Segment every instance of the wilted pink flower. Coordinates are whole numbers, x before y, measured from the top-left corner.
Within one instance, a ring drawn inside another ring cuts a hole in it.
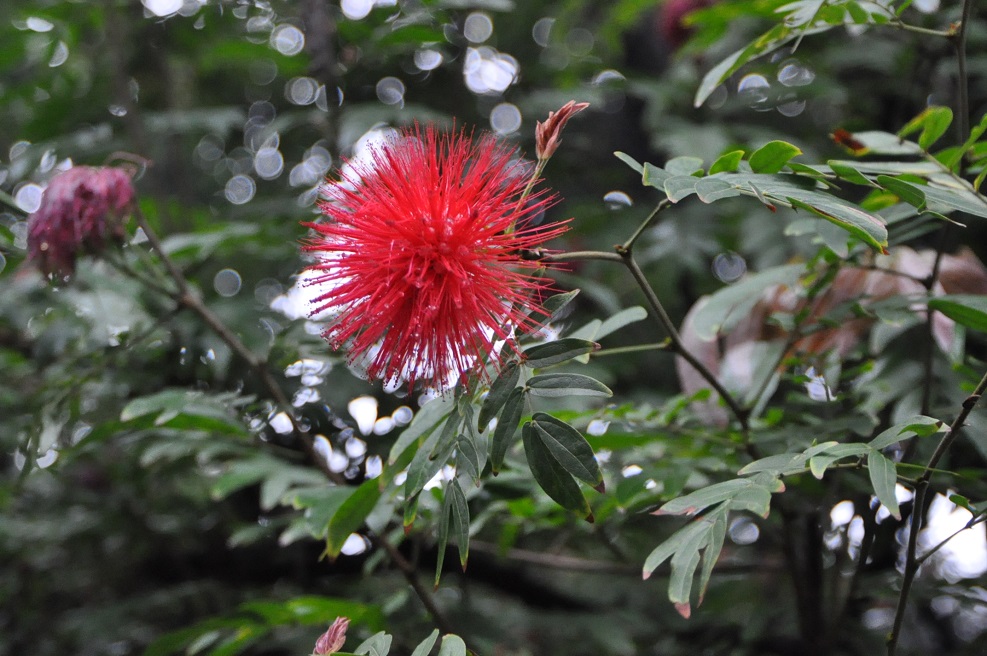
[[[536,122],[536,155],[539,160],[547,160],[554,154],[561,141],[561,133],[565,125],[573,115],[589,107],[589,103],[570,101],[556,112],[550,112],[546,122]]]
[[[529,223],[550,202],[542,193],[522,199],[530,177],[524,165],[490,135],[477,139],[463,133],[439,136],[433,127],[413,129],[374,150],[371,164],[353,163],[354,172],[325,190],[330,199],[321,206],[329,222],[308,225],[320,234],[304,248],[320,257],[312,284],[318,288],[312,312],[330,311],[337,314],[324,335],[336,349],[349,342],[351,358],[366,357],[368,377],[392,382],[421,380],[441,389],[473,372],[482,374],[490,356],[496,356],[498,341],[506,341],[514,349],[513,329],[534,329],[545,312],[538,307],[538,298],[550,281],[532,273],[543,265],[524,254],[565,231],[561,224],[540,228]]]
[[[324,634],[317,640],[313,654],[313,656],[320,656],[333,654],[339,651],[343,646],[345,642],[347,630],[350,622],[349,618],[343,617],[337,617]]]
[[[74,271],[77,257],[86,253],[100,253],[110,241],[121,240],[125,235],[124,224],[135,195],[131,177],[125,170],[118,168],[77,166],[52,178],[44,194],[39,209],[29,217],[28,238],[28,256],[45,274],[71,275]]]

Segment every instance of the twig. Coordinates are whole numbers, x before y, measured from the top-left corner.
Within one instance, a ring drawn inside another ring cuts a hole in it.
[[[611,348],[598,350],[590,353],[590,357],[599,357],[624,354],[661,350],[667,350],[671,342],[667,340],[660,343],[654,344],[645,344]]]
[[[666,198],[660,202],[651,213],[639,226],[631,236],[625,241],[621,247],[623,250],[630,251],[633,247],[637,240],[643,233],[653,222],[660,213],[672,204],[670,200]]]

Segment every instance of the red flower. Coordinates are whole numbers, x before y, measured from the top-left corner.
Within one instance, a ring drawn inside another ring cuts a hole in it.
[[[551,282],[532,273],[543,265],[522,255],[566,231],[562,224],[540,229],[529,224],[552,201],[542,193],[522,199],[529,177],[527,167],[488,135],[476,140],[463,133],[441,136],[431,127],[411,130],[373,150],[370,164],[353,163],[353,173],[326,188],[328,200],[320,205],[329,222],[308,225],[320,234],[304,248],[321,258],[313,284],[319,286],[313,313],[331,310],[338,313],[324,335],[336,349],[350,341],[350,358],[366,357],[368,376],[390,382],[423,380],[440,389],[474,372],[481,374],[499,339],[513,345],[514,328],[529,330],[540,325],[529,313],[545,316],[535,300]]]
[[[35,261],[44,273],[66,276],[74,272],[77,257],[85,253],[98,253],[104,249],[108,241],[121,240],[124,236],[124,221],[135,194],[130,175],[122,169],[78,166],[58,175],[52,179],[44,193],[39,209],[29,217],[28,238],[29,260]]]

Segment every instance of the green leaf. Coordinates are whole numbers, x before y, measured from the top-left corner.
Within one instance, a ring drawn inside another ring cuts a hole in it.
[[[917,208],[919,210],[925,209],[926,205],[926,196],[922,187],[916,185],[904,180],[883,175],[878,175],[876,181],[879,185],[896,196],[902,201]]]
[[[361,484],[339,507],[328,523],[325,554],[332,559],[338,556],[347,538],[361,527],[370,513],[375,507],[381,495],[380,480],[370,479]]]
[[[712,527],[707,515],[693,520],[684,527],[676,532],[652,551],[646,559],[643,566],[642,577],[646,581],[656,569],[665,561],[685,546],[693,543],[698,535],[708,534]]]
[[[929,300],[928,307],[941,313],[960,324],[972,329],[982,332],[987,332],[987,296],[975,295],[948,295]]]
[[[680,156],[667,161],[664,168],[671,176],[692,176],[696,173],[703,173],[703,161],[701,158],[686,156]]]
[[[450,414],[455,406],[454,399],[440,396],[431,400],[417,412],[409,425],[401,434],[395,442],[390,451],[388,459],[389,464],[394,464],[409,446],[414,442],[423,438],[427,438]]]
[[[723,154],[713,162],[709,170],[710,175],[722,172],[732,172],[737,170],[745,154],[744,150],[735,150]]]
[[[700,561],[700,550],[706,549],[701,557],[704,565],[700,578],[699,600],[701,604],[714,565],[722,548],[727,526],[728,509],[724,504],[708,514],[689,523],[652,551],[646,560],[643,569],[643,578],[647,579],[666,559],[671,558],[671,571],[668,590],[669,599],[674,603],[677,611],[684,617],[688,618],[691,612],[690,601],[695,573]]]
[[[457,479],[453,479],[447,488],[446,493],[451,495],[451,511],[452,525],[456,532],[461,566],[465,572],[467,564],[469,551],[469,539],[470,517],[467,500],[464,492]]]
[[[562,507],[571,510],[592,521],[592,514],[589,505],[572,476],[558,463],[545,444],[538,436],[530,421],[522,426],[522,437],[526,457],[534,479],[545,492]]]
[[[534,413],[532,420],[532,424],[541,440],[559,463],[570,474],[603,492],[603,475],[591,446],[579,431],[570,425],[546,413]]]
[[[439,630],[435,629],[431,634],[416,647],[411,656],[428,656],[439,636]]]
[[[283,463],[273,458],[260,455],[249,459],[232,463],[220,477],[213,483],[210,494],[213,499],[218,500],[225,498],[234,492],[245,487],[258,483],[275,472]]]
[[[524,390],[519,387],[512,390],[499,417],[491,442],[490,451],[490,462],[492,471],[497,474],[502,467],[506,453],[512,443],[523,413],[524,403]]]
[[[375,634],[363,642],[355,649],[354,654],[372,656],[387,656],[392,642],[392,636],[391,636],[382,631]]]
[[[901,516],[895,492],[897,477],[895,464],[878,450],[871,450],[868,456],[868,473],[876,495],[881,502],[889,511],[894,518],[900,520]]]
[[[942,213],[946,213],[956,210],[987,219],[987,198],[974,192],[971,188],[959,188],[953,187],[949,188],[933,185],[921,186],[930,210]]]
[[[444,559],[448,544],[450,526],[452,522],[452,495],[448,493],[448,488],[443,495],[441,508],[438,517],[438,532],[437,557],[434,584],[438,588],[444,563]]]
[[[737,491],[728,501],[726,505],[730,510],[745,511],[750,512],[765,518],[769,516],[772,491],[764,487],[758,485],[754,485],[749,488]]]
[[[476,447],[470,439],[461,435],[456,442],[457,459],[456,459],[458,471],[465,472],[474,483],[479,484],[479,476],[481,469],[479,462],[479,455]]]
[[[643,174],[643,166],[633,158],[625,153],[618,151],[613,153],[618,159],[626,164],[639,174]]]
[[[714,525],[710,529],[709,540],[702,557],[703,566],[699,581],[699,605],[703,601],[711,576],[714,566],[722,550],[728,526],[728,513],[724,508],[724,512],[716,511],[710,515]]]
[[[856,168],[842,161],[836,160],[829,160],[828,164],[833,172],[841,178],[855,184],[866,186],[874,186],[874,183],[866,177]]]
[[[548,373],[534,376],[527,382],[527,390],[532,396],[551,397],[587,396],[600,397],[612,397],[612,391],[602,383],[593,378],[581,374],[567,373]]]
[[[640,306],[633,306],[621,310],[604,321],[602,323],[596,331],[594,339],[601,339],[632,323],[646,319],[648,316],[647,310]]]
[[[414,523],[416,519],[419,505],[420,496],[420,492],[411,497],[406,498],[404,509],[402,516],[402,523],[403,527],[407,532]]]
[[[334,486],[324,483],[317,487],[297,489],[289,493],[288,500],[295,509],[304,510],[305,521],[314,537],[321,539],[325,537],[329,522],[346,499],[350,497],[357,488],[346,486]]]
[[[467,656],[467,650],[464,641],[458,636],[452,634],[448,634],[443,637],[438,656]]]
[[[902,423],[897,424],[882,432],[867,445],[873,449],[881,450],[899,442],[909,439],[915,436],[926,437],[949,428],[941,421],[928,416],[918,415]]]
[[[853,152],[857,155],[871,154],[890,155],[922,155],[922,149],[917,143],[905,140],[897,135],[880,131],[853,132],[853,139],[858,141],[864,148]]]
[[[805,209],[846,230],[851,234],[880,252],[885,253],[888,243],[887,229],[882,220],[875,215],[838,198],[815,192],[801,191],[784,197],[793,208]]]
[[[742,490],[748,489],[755,485],[751,480],[746,479],[734,479],[714,484],[668,502],[652,513],[656,515],[693,515],[700,512],[710,506],[729,500]]]
[[[571,338],[565,338],[530,347],[524,350],[524,364],[532,369],[545,367],[564,362],[599,349],[599,345],[590,341]],[[506,400],[509,390],[503,396],[502,405]],[[493,393],[493,388],[491,388],[491,396]],[[481,411],[481,422],[483,416]]]
[[[411,498],[422,491],[424,487],[449,460],[456,446],[456,435],[461,419],[457,416],[448,419],[441,433],[435,431],[416,453],[408,467],[404,486],[406,498]]]
[[[932,106],[927,108],[905,125],[898,133],[898,137],[906,137],[921,129],[918,141],[919,146],[926,151],[944,134],[951,124],[953,116],[952,110],[947,107],[939,106]]]
[[[487,395],[482,404],[478,417],[478,430],[482,432],[505,404],[511,392],[518,384],[521,372],[519,364],[515,361],[510,361],[503,369],[493,382]]]
[[[750,61],[755,58],[773,51],[798,37],[802,33],[782,24],[776,25],[743,48],[729,55],[706,74],[700,83],[694,101],[694,107],[700,107],[714,90],[734,73]],[[805,30],[805,33],[820,31],[821,30]]]
[[[178,424],[171,427],[190,430],[197,429],[212,432],[223,432],[235,435],[247,434],[244,427],[234,422],[227,407],[231,401],[231,397],[211,396],[199,391],[193,391],[182,389],[167,389],[153,394],[137,398],[129,402],[120,413],[120,419],[125,422],[151,415],[155,416],[154,425],[159,426]]]
[[[545,311],[549,313],[548,322],[555,320],[563,309],[580,293],[580,290],[576,289],[569,292],[554,295],[547,298],[543,304]]]
[[[696,192],[696,186],[700,179],[692,176],[673,176],[665,180],[664,185],[664,190],[670,201],[676,203],[693,194]]]
[[[669,582],[668,593],[669,600],[675,605],[676,609],[682,617],[688,619],[691,614],[691,590],[694,576],[700,562],[700,555],[699,551],[708,541],[710,536],[708,531],[703,535],[698,535],[672,556],[671,563],[671,573]]]
[[[650,163],[645,163],[642,176],[642,184],[645,186],[650,186],[664,192],[664,188],[665,181],[672,177],[667,171]]]
[[[953,170],[970,150],[987,129],[987,114],[984,114],[979,124],[973,127],[970,134],[964,143],[951,154],[949,158],[941,160],[948,169]],[[975,184],[975,189],[979,186]]]
[[[705,341],[711,341],[722,333],[727,333],[742,319],[747,317],[766,289],[775,285],[794,286],[805,269],[804,265],[787,265],[768,269],[746,277],[739,281],[724,287],[702,301],[702,305],[696,310],[692,317],[692,324],[699,338]]]
[[[767,472],[777,476],[784,476],[799,472],[805,469],[805,458],[803,453],[784,453],[765,457],[750,463],[737,472],[740,475],[748,475],[763,472]]]
[[[750,157],[749,162],[754,173],[770,174],[777,173],[782,170],[789,160],[803,153],[799,148],[789,143],[775,140],[768,143],[755,151]]]
[[[738,196],[742,194],[741,190],[726,181],[716,177],[706,177],[698,181],[695,186],[697,197],[703,202],[708,204],[726,198]]]

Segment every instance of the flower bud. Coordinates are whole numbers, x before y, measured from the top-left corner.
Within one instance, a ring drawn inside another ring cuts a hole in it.
[[[588,107],[590,103],[570,101],[556,112],[550,112],[546,122],[536,122],[536,155],[538,160],[543,161],[551,158],[560,143],[561,132],[569,119],[577,113]]]
[[[131,176],[121,168],[77,166],[54,177],[45,191],[39,209],[29,217],[28,238],[28,256],[45,274],[70,275],[74,272],[77,258],[83,254],[99,254],[110,241],[121,241],[125,235],[124,224],[135,195]]]
[[[313,656],[320,656],[333,654],[339,651],[345,642],[346,634],[350,621],[347,617],[337,617],[324,634],[317,640],[313,654]]]

